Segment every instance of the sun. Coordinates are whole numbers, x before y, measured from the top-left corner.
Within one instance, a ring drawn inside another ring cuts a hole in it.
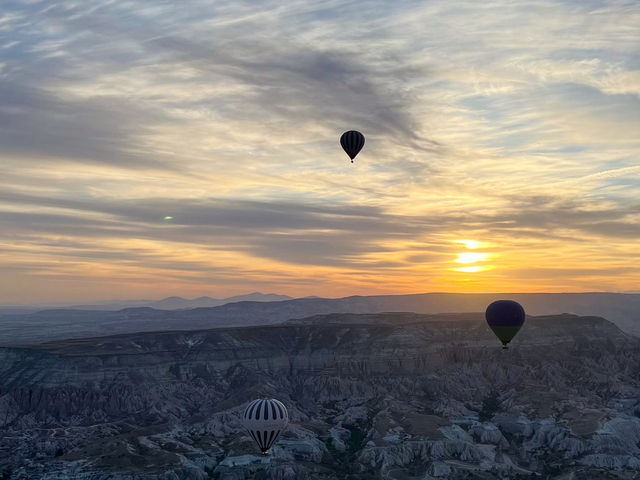
[[[457,258],[453,261],[458,264],[468,265],[462,267],[452,268],[453,271],[465,273],[477,273],[491,269],[491,267],[487,265],[470,265],[480,262],[484,262],[494,255],[489,253],[471,252],[463,252],[461,253],[457,253]],[[464,245],[467,249],[472,250],[487,246],[487,243],[474,240],[458,240],[453,243]]]
[[[476,266],[472,266],[470,267],[466,267],[456,268],[455,271],[467,273],[475,273],[483,271],[488,269],[486,267]]]
[[[455,261],[456,263],[467,264],[474,263],[486,260],[489,256],[489,254],[481,253],[471,253],[465,252],[467,253],[458,253],[458,257]]]

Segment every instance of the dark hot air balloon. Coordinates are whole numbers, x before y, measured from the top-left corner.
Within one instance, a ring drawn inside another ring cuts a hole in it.
[[[494,333],[502,343],[504,349],[508,349],[507,344],[511,341],[521,328],[525,320],[525,312],[522,306],[517,302],[510,300],[499,300],[492,303],[487,307],[485,316],[488,324]]]
[[[287,409],[281,402],[275,399],[257,399],[248,404],[244,412],[243,419],[243,424],[259,447],[262,453],[265,455],[276,441],[282,430],[286,429],[289,419]]]
[[[342,147],[347,154],[350,158],[352,163],[354,158],[356,157],[363,147],[365,142],[365,139],[363,134],[355,130],[351,130],[343,133],[340,139],[340,143]]]

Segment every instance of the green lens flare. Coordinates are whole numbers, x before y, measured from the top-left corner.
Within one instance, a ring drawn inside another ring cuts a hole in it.
[[[164,220],[167,221],[173,220],[173,217],[171,216],[166,216],[165,215]]]

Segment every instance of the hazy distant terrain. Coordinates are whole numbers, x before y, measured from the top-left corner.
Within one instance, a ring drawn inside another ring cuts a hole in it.
[[[54,309],[79,310],[91,310],[114,311],[129,308],[136,308],[145,307],[157,309],[172,310],[214,307],[230,303],[245,301],[267,302],[289,300],[293,298],[285,295],[269,294],[263,294],[255,291],[254,293],[219,299],[206,296],[190,299],[174,296],[159,300],[137,300],[109,302],[94,304],[68,304],[33,306],[0,306],[0,315],[4,314],[23,313],[33,313],[38,311]]]
[[[640,334],[640,294],[585,293],[581,294],[435,294],[353,297],[339,299],[305,298],[281,301],[228,303],[217,307],[185,310],[158,310],[150,308],[131,308],[118,311],[91,311],[58,309],[26,314],[0,315],[0,345],[12,345],[68,338],[80,338],[113,334],[165,330],[202,329],[221,327],[275,324],[294,319],[323,314],[346,313],[414,312],[418,313],[483,312],[489,303],[500,298],[509,298],[519,301],[530,315],[548,315],[564,313],[601,316],[613,322],[626,332],[636,335]]]
[[[501,349],[480,314],[430,315],[401,314],[332,314],[271,326],[135,334],[56,342],[25,348],[0,348],[0,471],[10,479],[157,480],[179,479],[194,480],[392,479],[397,480],[531,478],[614,479],[637,478],[640,472],[640,339],[627,335],[605,319],[569,315],[530,317],[508,352]],[[260,457],[238,419],[245,402],[262,394],[280,398],[291,411],[292,424],[269,458]]]

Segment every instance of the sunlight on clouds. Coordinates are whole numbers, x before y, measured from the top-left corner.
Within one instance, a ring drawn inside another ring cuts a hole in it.
[[[486,246],[486,243],[473,240],[458,240],[454,243],[462,244],[468,249],[474,249],[481,248]]]
[[[630,2],[596,7],[587,2],[385,2],[366,6],[329,0],[320,7],[301,1],[219,5],[201,3],[197,15],[170,3],[150,7],[144,2],[109,2],[98,8],[72,1],[59,10],[28,3],[10,5],[0,18],[0,135],[3,176],[0,180],[0,257],[10,276],[0,278],[1,300],[128,295],[156,298],[166,295],[234,294],[263,288],[292,295],[343,295],[437,291],[625,291],[640,284],[637,195],[640,184],[640,78],[635,57],[640,39],[640,6]],[[352,165],[338,146],[339,133],[351,128],[363,130],[367,145]]]

